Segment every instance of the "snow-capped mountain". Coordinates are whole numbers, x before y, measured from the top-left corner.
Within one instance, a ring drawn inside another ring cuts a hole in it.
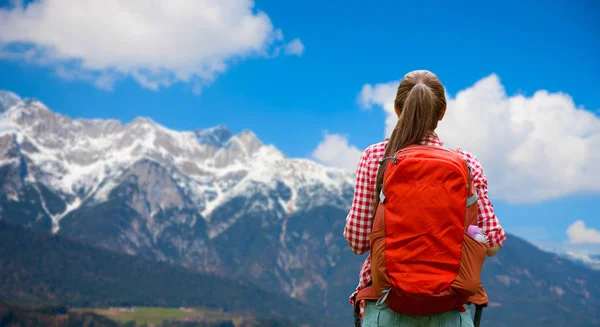
[[[187,132],[170,130],[146,118],[138,118],[127,124],[114,120],[75,119],[53,112],[38,100],[22,99],[10,92],[1,92],[0,97],[0,211],[0,219],[13,220],[36,229],[49,230],[115,250],[181,264],[205,271],[245,274],[252,279],[268,280],[276,288],[300,298],[313,290],[324,291],[326,285],[315,285],[314,275],[323,276],[339,259],[345,242],[341,236],[340,216],[349,208],[352,194],[353,175],[342,170],[326,167],[309,160],[288,158],[273,146],[263,144],[252,131],[245,131],[236,136],[224,126]],[[310,263],[311,251],[325,252],[327,260]],[[294,276],[293,270],[313,266],[312,275]],[[303,240],[310,236],[311,240],[297,247],[293,240]],[[267,266],[277,268],[267,271],[260,270]],[[256,251],[256,256],[249,256],[248,251]]]
[[[320,195],[310,199],[301,196],[307,188],[316,187],[322,188],[324,194],[333,194],[333,198],[339,198],[352,182],[350,176],[342,171],[321,166],[311,161],[298,159],[289,159],[272,146],[265,145],[249,130],[235,136],[223,126],[192,132],[178,132],[167,129],[146,118],[138,118],[126,125],[114,120],[73,120],[68,117],[52,112],[41,103],[34,100],[22,101],[13,93],[3,93],[0,97],[4,112],[0,118],[3,138],[14,138],[21,151],[35,171],[27,177],[32,181],[38,181],[59,195],[68,207],[64,212],[48,213],[56,232],[60,227],[60,219],[86,202],[100,203],[106,201],[108,195],[122,180],[128,170],[141,160],[151,161],[170,170],[176,182],[187,194],[204,219],[211,221],[213,211],[227,200],[255,188],[259,184],[269,188],[276,188],[278,181],[290,190],[290,197],[286,199],[278,198],[278,203],[285,213],[291,213],[299,207],[305,208],[322,203]],[[159,198],[150,199],[149,212],[183,205],[178,199],[165,198],[162,193]],[[226,228],[227,222],[210,224],[212,238]],[[338,201],[335,205],[345,206]]]

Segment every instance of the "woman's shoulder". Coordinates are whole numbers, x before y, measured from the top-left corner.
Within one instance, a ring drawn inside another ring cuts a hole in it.
[[[473,153],[461,148],[456,148],[455,150],[468,164],[474,172],[482,171],[484,169],[483,168],[479,160],[476,155],[473,154]]]
[[[379,166],[379,161],[384,157],[385,153],[385,149],[386,141],[369,145],[369,146],[364,149],[359,160],[357,171],[360,171],[372,173],[376,173]]]
[[[363,153],[363,157],[372,158],[378,158],[383,156],[385,152],[385,146],[387,142],[388,141],[383,141],[381,142],[375,143],[370,145],[364,149]]]

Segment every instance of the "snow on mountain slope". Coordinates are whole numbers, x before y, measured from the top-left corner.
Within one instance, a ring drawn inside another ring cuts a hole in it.
[[[17,95],[14,93],[0,90],[0,113],[3,112],[14,105],[20,102],[21,98]]]
[[[63,212],[48,213],[53,222],[53,229],[56,233],[60,228],[60,220],[83,205],[104,202],[114,188],[120,184],[127,171],[137,162],[144,159],[151,160],[171,170],[173,177],[190,198],[199,214],[210,224],[212,212],[226,201],[249,192],[255,192],[259,184],[265,191],[276,187],[281,182],[292,191],[290,199],[276,199],[288,214],[300,209],[306,210],[334,199],[334,205],[345,207],[350,203],[339,200],[353,183],[352,175],[340,170],[326,167],[308,160],[289,158],[272,146],[263,144],[252,131],[245,131],[236,136],[224,126],[190,132],[171,131],[147,118],[138,118],[126,125],[114,120],[96,120],[74,119],[51,111],[40,101],[28,99],[22,100],[12,92],[0,92],[0,135],[14,135],[20,152],[27,162],[30,172],[27,177],[29,181],[42,184],[55,193],[66,203]],[[181,204],[167,197],[154,197],[150,206],[157,208],[173,208]],[[210,226],[212,238],[218,235],[227,228],[222,221]],[[323,190],[316,194],[307,194],[306,188]]]
[[[576,263],[580,263],[586,266],[595,270],[600,270],[600,254],[586,253],[581,253],[569,251],[563,254],[563,256],[567,257],[576,262]]]
[[[544,244],[537,246],[541,249],[557,255],[580,265],[582,265],[592,269],[600,271],[600,246],[596,244]]]

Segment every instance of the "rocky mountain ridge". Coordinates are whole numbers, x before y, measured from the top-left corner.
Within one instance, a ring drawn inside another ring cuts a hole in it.
[[[353,175],[342,170],[326,167],[309,160],[288,158],[273,146],[265,145],[249,130],[236,135],[223,126],[189,132],[171,131],[146,118],[138,118],[127,124],[112,120],[75,119],[53,112],[38,100],[20,98],[4,91],[0,96],[0,218],[14,221],[32,228],[61,234],[109,249],[182,265],[205,272],[237,274],[249,279],[265,281],[270,287],[304,300],[314,296],[323,297],[327,291],[326,278],[344,255],[358,265],[360,258],[352,257],[341,235],[343,221],[338,220],[349,207],[353,190]],[[324,253],[322,257],[314,258],[314,253]]]

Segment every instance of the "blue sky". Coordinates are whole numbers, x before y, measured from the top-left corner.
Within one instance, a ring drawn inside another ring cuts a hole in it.
[[[241,58],[226,58],[227,68],[213,75],[210,82],[203,81],[201,93],[193,92],[194,84],[179,81],[153,90],[128,74],[120,74],[109,90],[94,85],[93,79],[76,74],[86,70],[67,61],[63,64],[72,74],[59,74],[56,62],[24,60],[9,46],[11,55],[0,56],[0,88],[13,91],[24,97],[37,97],[53,110],[73,117],[118,119],[127,122],[138,116],[147,116],[167,127],[178,130],[189,130],[223,124],[237,132],[246,129],[253,130],[263,142],[273,144],[291,157],[310,157],[326,132],[343,136],[351,148],[360,150],[384,137],[386,111],[375,108],[367,111],[358,103],[364,84],[376,85],[399,80],[407,72],[414,69],[427,69],[437,73],[452,97],[491,74],[497,75],[508,96],[520,94],[530,97],[537,91],[561,92],[571,97],[576,107],[582,107],[598,116],[600,105],[596,87],[600,84],[599,41],[600,24],[593,18],[600,8],[595,1],[556,1],[542,5],[534,1],[510,1],[501,5],[471,1],[457,3],[426,1],[414,2],[384,1],[368,4],[363,1],[288,1],[256,0],[254,10],[265,12],[274,27],[283,31],[282,49],[294,38],[300,39],[305,48],[301,53],[271,57],[256,54]],[[526,204],[512,204],[502,197],[493,200],[505,228],[519,234],[535,230],[534,240],[548,242],[566,241],[566,230],[575,220],[582,219],[589,228],[600,229],[600,196],[593,186],[559,196]],[[20,39],[42,43],[42,39],[23,34]],[[11,40],[5,28],[4,36],[0,31],[0,45]],[[9,1],[0,0],[0,6],[9,11]],[[182,38],[182,49],[195,41]],[[94,31],[93,36],[102,39],[102,31]],[[193,35],[195,29],[183,30]]]

